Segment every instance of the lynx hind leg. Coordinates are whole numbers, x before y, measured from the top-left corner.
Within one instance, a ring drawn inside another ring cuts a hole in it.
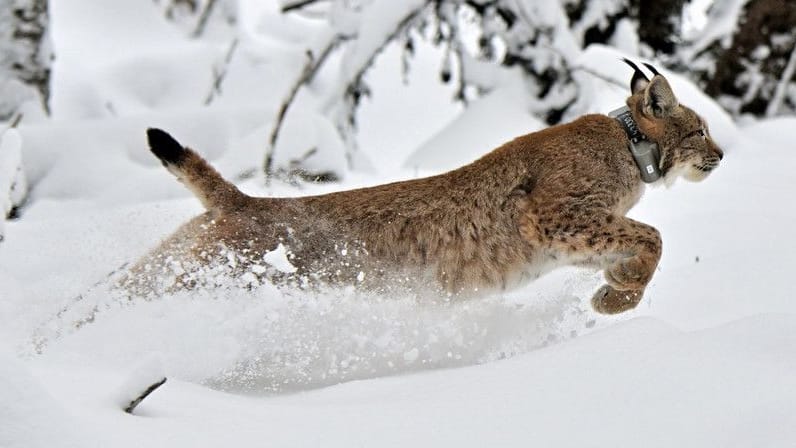
[[[198,261],[196,248],[200,245],[201,237],[214,225],[210,213],[205,213],[192,219],[160,243],[158,247],[146,254],[133,265],[118,282],[117,286],[125,290],[133,296],[144,297],[149,297],[173,290],[176,286],[172,280],[179,274],[183,264]]]

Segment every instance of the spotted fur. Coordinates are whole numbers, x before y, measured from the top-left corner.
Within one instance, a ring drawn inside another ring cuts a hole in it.
[[[617,313],[634,307],[641,299],[659,261],[662,248],[661,235],[655,228],[624,216],[642,195],[644,185],[628,147],[629,141],[619,122],[604,115],[595,114],[513,139],[470,164],[441,175],[318,196],[291,198],[258,198],[244,195],[193,151],[180,146],[163,131],[149,130],[151,149],[177,177],[198,196],[208,211],[190,221],[133,268],[125,285],[137,290],[146,289],[154,278],[170,277],[180,286],[194,286],[199,279],[196,268],[234,256],[233,269],[224,272],[236,278],[250,272],[262,273],[263,255],[281,243],[288,248],[296,273],[270,272],[277,277],[299,279],[299,285],[326,283],[360,285],[364,288],[421,288],[455,296],[474,295],[486,290],[512,287],[559,265],[578,265],[604,270],[606,283],[594,296],[592,304],[599,313]],[[680,175],[692,180],[702,180],[718,165],[723,154],[711,138],[704,120],[677,101],[665,77],[657,73],[651,80],[634,76],[627,104],[641,131],[659,146],[665,183]]]

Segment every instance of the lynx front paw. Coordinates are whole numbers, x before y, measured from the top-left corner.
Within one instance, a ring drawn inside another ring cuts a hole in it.
[[[617,290],[609,285],[603,285],[594,295],[591,301],[593,309],[597,312],[603,314],[617,314],[635,308],[643,296],[643,290],[627,290],[623,291]]]
[[[643,290],[644,288],[651,279],[655,267],[655,263],[648,263],[643,259],[639,257],[633,257],[620,261],[605,271],[605,277],[609,285],[616,289],[623,290]]]

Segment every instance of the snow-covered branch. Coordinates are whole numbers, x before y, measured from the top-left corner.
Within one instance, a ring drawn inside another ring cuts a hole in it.
[[[363,77],[367,71],[373,64],[376,58],[390,42],[394,40],[412,24],[423,11],[426,5],[426,0],[409,0],[402,2],[394,2],[390,0],[382,0],[375,2],[363,12],[356,38],[343,56],[339,78],[328,97],[327,110],[335,107],[342,100],[346,100],[352,107],[346,113],[346,118],[349,122],[353,122],[354,108],[357,104]]]
[[[771,117],[778,114],[786,97],[786,91],[789,84],[793,82],[796,71],[796,44],[794,47],[787,64],[777,85],[772,98],[766,110],[766,116]]]
[[[325,67],[332,52],[344,43],[348,43],[343,52],[336,81],[324,92],[319,93],[323,99],[318,106],[319,111],[330,117],[342,140],[346,142],[349,166],[353,157],[354,140],[351,134],[354,124],[354,116],[360,97],[366,90],[363,86],[363,77],[381,51],[411,26],[427,5],[427,0],[414,0],[403,2],[396,2],[389,0],[378,0],[357,11],[336,11],[330,19],[330,30],[319,39],[322,43],[315,51],[307,50],[304,63],[280,104],[268,138],[263,168],[268,177],[275,172],[274,162],[277,144],[290,109],[302,87],[311,83],[317,73]],[[303,2],[285,3],[284,8],[292,9],[308,4]]]

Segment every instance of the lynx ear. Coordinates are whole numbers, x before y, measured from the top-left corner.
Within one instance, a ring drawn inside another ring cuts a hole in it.
[[[672,90],[667,80],[661,75],[656,75],[648,84],[644,91],[643,110],[646,115],[661,118],[668,116],[677,107],[679,103]]]
[[[633,95],[644,90],[650,82],[646,75],[644,74],[636,64],[626,58],[621,59],[632,68],[634,69],[634,73],[630,83],[631,91]]]
[[[649,69],[652,72],[653,76],[657,75],[661,75],[653,65],[647,63],[643,63],[643,65]]]

